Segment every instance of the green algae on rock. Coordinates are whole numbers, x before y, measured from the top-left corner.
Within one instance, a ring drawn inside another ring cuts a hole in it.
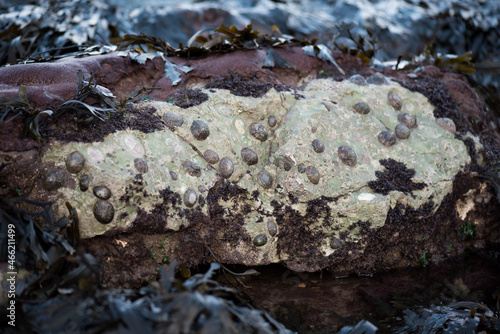
[[[363,244],[367,231],[376,230],[384,225],[389,210],[401,202],[416,209],[431,202],[435,211],[445,196],[451,192],[454,178],[470,161],[465,144],[437,123],[433,113],[434,108],[423,95],[408,90],[395,83],[379,86],[370,84],[360,85],[347,80],[342,82],[323,79],[311,81],[301,93],[304,97],[298,101],[292,92],[271,90],[258,98],[233,95],[225,89],[203,89],[208,98],[204,103],[183,109],[167,102],[149,101],[137,105],[138,109],[155,108],[159,116],[180,115],[184,121],[181,125],[147,133],[127,129],[107,135],[102,142],[90,143],[74,142],[51,146],[44,156],[44,162],[63,169],[66,157],[74,151],[80,152],[86,160],[81,173],[90,176],[90,187],[107,186],[113,195],[108,201],[114,211],[111,222],[100,223],[92,214],[96,199],[91,192],[84,192],[70,184],[78,184],[78,179],[67,183],[53,195],[62,213],[64,200],[70,198],[80,216],[82,238],[133,230],[139,214],[160,215],[163,225],[154,227],[166,233],[195,226],[199,235],[214,241],[216,254],[222,262],[252,265],[293,261],[296,269],[315,270],[328,266],[328,257],[350,243]],[[386,169],[382,161],[393,161],[413,171],[409,177],[419,188],[408,192],[385,186],[384,192],[377,192],[369,186]],[[294,251],[294,247],[286,236],[292,236],[297,225],[289,223],[292,216],[317,232],[310,234],[308,247],[314,250],[315,264],[307,259],[309,255]],[[406,140],[396,139],[392,146],[385,146],[377,139],[381,132],[394,130],[401,121],[401,115],[419,122]],[[220,239],[202,223],[215,218],[231,227],[233,217],[238,217],[242,227],[231,242]],[[138,174],[134,165],[137,158],[148,162],[147,173]],[[369,107],[369,113],[353,113],[353,107],[361,101]],[[268,242],[256,248],[252,240],[259,235],[265,235]],[[355,156],[347,161],[339,147],[347,147]],[[398,97],[401,102],[396,109],[388,98],[388,94]],[[311,206],[319,203],[323,211],[311,216]],[[218,191],[230,187],[240,190],[215,196]],[[319,155],[313,141],[323,143],[325,148]],[[164,193],[172,194],[173,200],[167,203]],[[248,152],[257,156],[249,160]],[[306,173],[299,172],[302,164]]]

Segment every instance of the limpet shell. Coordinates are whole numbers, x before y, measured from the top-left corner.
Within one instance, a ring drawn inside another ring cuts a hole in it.
[[[395,133],[398,139],[407,139],[410,135],[410,129],[406,126],[402,124],[398,124],[395,129]]]
[[[438,118],[437,117],[436,122],[439,126],[453,134],[457,133],[456,132],[456,126],[453,120],[449,118]]]
[[[310,182],[314,184],[318,184],[320,180],[320,175],[316,168],[312,166],[308,166],[305,171],[308,178]]]
[[[225,157],[221,159],[219,163],[219,172],[222,177],[226,179],[228,179],[230,178],[234,171],[234,164],[232,160],[229,158]]]
[[[356,104],[353,107],[354,112],[365,115],[369,113],[370,111],[370,106],[365,102],[360,102]]]
[[[396,110],[401,110],[402,106],[402,102],[401,98],[397,94],[393,92],[389,92],[387,97],[388,99],[389,104]]]
[[[187,189],[183,196],[183,200],[185,205],[188,207],[192,207],[196,204],[198,197],[198,196],[195,190],[191,189]]]
[[[271,236],[275,236],[277,234],[278,228],[275,222],[271,220],[269,220],[268,219],[267,224],[268,231]]]
[[[201,168],[197,163],[187,160],[182,163],[182,165],[184,172],[192,176],[196,177],[200,177],[201,175]]]
[[[135,159],[134,160],[134,165],[137,171],[141,174],[147,173],[149,168],[146,160],[142,158],[137,158]]]
[[[272,127],[276,126],[277,122],[277,120],[275,116],[269,116],[268,120],[268,124],[271,128]]]
[[[49,191],[57,190],[58,189],[64,185],[65,181],[65,177],[64,172],[60,169],[50,169],[43,175],[42,180],[42,184],[43,188]]]
[[[249,165],[254,165],[258,163],[258,157],[257,155],[252,149],[248,148],[243,148],[241,151],[241,157],[244,162]]]
[[[112,194],[111,190],[106,186],[100,185],[102,186],[95,186],[93,189],[93,193],[96,197],[101,199],[106,200],[110,198]]]
[[[269,173],[265,171],[262,171],[258,173],[257,178],[258,183],[265,189],[268,189],[272,187],[273,179],[273,178]]]
[[[297,169],[299,173],[304,173],[306,171],[306,167],[305,164],[302,163],[298,165],[297,168]]]
[[[253,240],[253,244],[258,247],[264,246],[267,242],[267,236],[264,234],[258,234]]]
[[[321,153],[325,151],[325,147],[324,143],[320,140],[318,139],[314,139],[312,143],[313,150],[317,153]]]
[[[178,176],[176,172],[172,171],[169,172],[171,179],[172,177],[172,180],[176,181],[178,178]]]
[[[108,224],[113,220],[115,211],[113,206],[109,201],[101,199],[99,199],[94,205],[93,210],[94,216],[96,220],[103,224]]]
[[[341,161],[345,164],[351,167],[352,167],[356,166],[357,162],[357,156],[354,150],[350,147],[346,145],[342,145],[338,147],[338,155]]]
[[[388,147],[394,145],[396,142],[396,136],[394,132],[390,131],[383,131],[379,134],[378,138],[379,142],[383,144],[384,146]]]
[[[79,151],[75,151],[71,153],[70,153],[67,158],[65,162],[66,166],[66,168],[70,173],[75,174],[81,171],[83,168],[85,164],[85,158]]]
[[[267,140],[268,136],[267,130],[262,124],[256,123],[252,123],[249,128],[250,134],[257,139],[262,142],[266,140]]]
[[[389,80],[382,74],[378,72],[377,72],[373,74],[367,79],[367,81],[369,84],[382,85],[387,85],[389,84]]]
[[[335,237],[331,239],[330,243],[330,247],[333,249],[337,249],[341,247],[343,243],[344,242],[340,239],[336,237]]]
[[[219,162],[219,157],[217,153],[214,151],[209,149],[204,152],[204,158],[207,162],[211,164],[215,164]]]
[[[412,129],[416,127],[417,125],[417,121],[414,115],[407,113],[399,113],[397,117],[399,122],[404,125],[410,129]]]
[[[202,141],[206,139],[209,135],[210,133],[209,129],[208,124],[203,121],[199,120],[194,120],[190,128],[191,132],[195,139]]]
[[[80,177],[79,184],[80,190],[83,191],[83,192],[88,190],[90,186],[90,179],[89,175],[85,174]]]
[[[182,126],[184,121],[183,116],[178,113],[174,111],[168,111],[170,112],[166,112],[163,116],[164,121],[170,126],[173,127],[178,127]]]
[[[347,80],[350,82],[360,86],[366,86],[368,85],[367,82],[364,77],[358,74],[356,74],[352,76]]]

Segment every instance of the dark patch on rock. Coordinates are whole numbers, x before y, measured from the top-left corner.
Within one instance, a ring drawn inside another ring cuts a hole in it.
[[[169,93],[166,98],[166,101],[175,105],[182,108],[188,108],[194,106],[199,105],[208,100],[208,95],[199,89],[179,89]]]
[[[390,191],[396,190],[408,194],[415,190],[421,190],[427,186],[424,182],[416,183],[411,180],[415,174],[415,170],[407,168],[404,163],[398,162],[390,158],[388,159],[383,159],[379,160],[380,164],[384,166],[386,170],[384,171],[376,171],[375,174],[378,179],[374,181],[369,181],[368,186],[376,192],[384,195],[388,195]]]
[[[290,86],[286,85],[268,82],[262,82],[249,79],[243,77],[239,75],[231,74],[225,77],[216,79],[206,84],[205,88],[209,89],[210,88],[225,89],[229,90],[233,95],[242,96],[251,96],[257,98],[262,96],[267,93],[269,89],[273,88],[277,91],[289,91],[292,89]]]
[[[425,77],[415,81],[398,81],[402,86],[413,92],[419,92],[428,98],[430,103],[435,106],[434,115],[436,118],[445,117],[453,120],[459,132],[464,132],[468,130],[468,124],[463,115],[464,114],[459,111],[457,102],[449,95],[446,87],[437,80],[429,77]]]
[[[139,110],[129,104],[126,109],[125,113],[114,113],[110,118],[103,121],[95,118],[86,125],[85,119],[89,119],[90,113],[79,110],[73,113],[67,112],[56,113],[52,116],[42,115],[39,123],[41,136],[44,140],[53,139],[59,140],[65,142],[83,142],[87,143],[103,141],[106,135],[125,129],[136,130],[146,133],[150,133],[165,128],[161,119],[156,113],[156,109],[151,107],[143,110]]]

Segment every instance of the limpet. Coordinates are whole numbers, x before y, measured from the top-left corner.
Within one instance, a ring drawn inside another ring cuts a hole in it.
[[[265,171],[262,171],[258,173],[257,178],[258,182],[264,189],[268,189],[271,188],[273,182],[273,178],[269,173]]]
[[[389,83],[388,79],[382,74],[378,72],[377,72],[373,74],[367,79],[367,81],[369,84],[382,85],[388,85]]]
[[[106,186],[100,185],[102,186],[95,186],[93,189],[93,194],[97,197],[101,199],[106,200],[110,198],[112,194],[110,189]]]
[[[58,189],[64,185],[65,181],[65,176],[63,171],[59,169],[49,169],[42,177],[42,184],[43,188],[49,191],[57,190]]]
[[[222,177],[226,179],[228,179],[230,178],[234,171],[234,164],[232,160],[229,158],[225,157],[221,159],[219,163],[219,172]]]
[[[320,180],[320,175],[316,168],[312,166],[308,166],[305,171],[308,178],[310,182],[314,184],[318,184]]]
[[[346,145],[342,145],[338,147],[338,155],[341,161],[345,164],[351,167],[354,167],[357,163],[357,156],[354,150],[350,147]]]
[[[195,190],[191,189],[187,189],[183,196],[184,204],[188,207],[192,207],[196,204],[198,197],[198,196]]]
[[[171,179],[172,177],[172,180],[176,181],[178,178],[178,176],[176,172],[172,171],[169,172]]]
[[[366,86],[368,85],[364,77],[358,74],[356,74],[352,76],[347,80],[350,82],[360,86]]]
[[[456,132],[456,126],[453,120],[449,118],[438,118],[437,117],[436,122],[439,126],[453,134],[457,133]]]
[[[67,158],[65,164],[66,164],[66,168],[70,173],[75,174],[81,171],[83,168],[85,164],[85,158],[79,151],[75,151],[71,153],[70,153]]]
[[[204,152],[204,158],[207,162],[211,164],[215,164],[219,162],[219,157],[217,153],[214,151],[209,149]]]
[[[401,98],[397,94],[393,92],[389,92],[387,97],[388,99],[389,104],[396,110],[401,110],[402,106],[402,102]]]
[[[402,124],[398,124],[395,129],[395,133],[398,139],[407,139],[410,135],[410,129],[406,126]]]
[[[312,145],[313,149],[316,153],[320,153],[324,152],[325,148],[325,147],[324,143],[320,140],[319,139],[315,139],[314,141],[313,139]]]
[[[201,168],[197,163],[187,160],[182,163],[182,165],[184,172],[192,176],[196,177],[200,177],[201,175]]]
[[[168,112],[166,112],[163,116],[164,121],[170,126],[173,127],[178,127],[182,126],[184,121],[183,116],[176,112],[172,111]]]
[[[249,165],[254,165],[258,163],[258,157],[257,155],[252,149],[248,148],[243,148],[241,151],[241,157],[244,162]]]
[[[101,199],[99,199],[94,205],[93,210],[94,216],[96,220],[103,224],[108,224],[113,220],[115,211],[113,206],[109,201]]]
[[[267,224],[268,231],[271,236],[275,236],[276,235],[278,230],[277,226],[275,222],[271,220],[269,220],[268,219]]]
[[[142,174],[146,173],[148,170],[149,169],[148,164],[146,160],[142,158],[137,158],[135,159],[134,160],[134,165],[137,171]]]
[[[253,244],[258,247],[263,246],[267,243],[267,236],[264,234],[258,234],[253,240]]]
[[[90,183],[90,179],[89,175],[85,174],[83,175],[82,175],[79,181],[79,186],[81,191],[83,191],[83,192],[89,189]]]
[[[335,237],[331,239],[330,243],[330,247],[333,249],[337,249],[341,247],[343,243],[342,240],[336,237]]]
[[[194,120],[190,128],[191,132],[195,139],[202,141],[206,139],[209,135],[210,133],[208,125],[204,121],[198,120]]]
[[[266,129],[262,124],[256,123],[252,123],[249,128],[250,134],[257,139],[262,142],[266,140],[267,140],[268,134]]]
[[[302,163],[298,165],[297,168],[297,169],[299,173],[304,173],[306,171],[306,167],[305,164]]]
[[[412,129],[416,127],[417,126],[417,122],[415,116],[411,114],[407,113],[401,113],[397,115],[397,117],[399,122],[404,125],[410,129]]]
[[[274,116],[269,116],[268,120],[268,124],[271,128],[272,127],[276,126],[277,122],[276,117]]]
[[[369,113],[370,112],[370,108],[368,104],[365,102],[360,102],[356,104],[353,107],[354,112],[365,115]]]
[[[396,136],[394,132],[390,131],[383,131],[379,134],[378,138],[379,142],[388,147],[394,145],[396,142]]]

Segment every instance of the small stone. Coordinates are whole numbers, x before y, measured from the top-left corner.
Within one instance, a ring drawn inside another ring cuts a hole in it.
[[[83,168],[85,164],[85,158],[79,151],[75,151],[71,153],[70,153],[67,158],[65,164],[66,162],[66,168],[70,173],[75,174],[81,171]]]
[[[365,115],[369,113],[370,112],[370,108],[368,104],[364,102],[360,102],[356,104],[353,107],[354,112]]]
[[[218,154],[214,151],[209,149],[204,152],[204,158],[208,163],[212,164],[216,164],[219,162],[219,158]]]
[[[49,191],[57,190],[58,189],[64,185],[65,181],[65,176],[63,171],[59,169],[50,169],[43,175],[42,180],[42,184],[43,188]]]
[[[324,143],[320,140],[319,139],[315,139],[314,141],[313,139],[312,145],[313,149],[316,153],[320,153],[324,152],[325,148],[325,147]]]
[[[244,162],[249,165],[254,165],[258,163],[258,157],[257,155],[252,149],[248,148],[243,148],[241,151],[241,157]]]
[[[389,104],[396,110],[401,110],[402,106],[402,101],[400,97],[396,93],[392,92],[390,92],[387,97],[388,99]]]
[[[230,178],[234,171],[234,164],[232,160],[229,158],[225,157],[221,159],[219,163],[219,172],[222,177],[226,179],[228,179]]]
[[[81,191],[83,191],[83,192],[88,190],[90,185],[90,179],[89,175],[85,174],[83,175],[82,175],[79,181],[79,186]]]
[[[108,200],[111,196],[112,194],[110,189],[106,186],[95,186],[93,189],[93,194],[97,197],[104,200]]]
[[[196,163],[188,160],[183,162],[182,165],[184,172],[192,176],[196,177],[200,177],[201,175],[201,167]]]
[[[276,126],[277,122],[276,117],[274,116],[270,116],[268,119],[268,124],[271,128],[272,127]]]
[[[192,207],[196,204],[198,197],[198,196],[195,190],[191,189],[187,189],[183,196],[183,200],[185,205],[188,207]]]
[[[318,184],[320,180],[320,175],[316,168],[312,166],[308,166],[305,171],[308,178],[310,182],[314,184]]]
[[[173,127],[179,127],[183,125],[184,119],[183,121],[183,116],[176,112],[172,111],[170,112],[166,112],[163,116],[164,121],[166,122],[168,126]]]
[[[191,132],[195,139],[202,141],[206,139],[209,135],[210,133],[208,125],[203,121],[199,120],[194,120],[190,128]]]
[[[252,123],[249,128],[250,134],[257,139],[262,142],[266,140],[267,140],[268,134],[266,128],[262,125],[258,123]]]
[[[383,131],[379,134],[378,138],[379,142],[388,147],[394,145],[396,142],[396,136],[394,132],[390,131]]]
[[[268,172],[262,171],[263,172],[259,172],[257,176],[258,183],[265,189],[267,189],[271,188],[273,182],[273,178]]]
[[[398,124],[395,129],[395,133],[397,138],[402,139],[407,139],[410,135],[410,129],[406,126],[402,124]]]
[[[449,118],[438,118],[437,117],[436,122],[439,126],[453,134],[457,133],[456,132],[456,126],[453,120]]]
[[[142,158],[137,158],[135,159],[134,160],[134,165],[137,171],[141,174],[148,172],[148,164],[146,160]]]
[[[342,240],[336,237],[334,237],[330,242],[330,247],[333,249],[337,249],[341,247],[343,243]]]
[[[94,204],[93,210],[94,216],[96,220],[103,224],[108,224],[113,221],[115,211],[113,206],[109,201],[100,199]]]
[[[350,147],[345,145],[342,145],[338,147],[338,155],[341,161],[345,164],[351,167],[352,167],[356,166],[357,162],[357,156],[354,150]]]
[[[306,167],[305,164],[302,163],[298,165],[297,168],[297,169],[299,173],[304,173],[306,171]]]
[[[170,171],[169,173],[171,178],[172,178],[172,180],[176,181],[178,178],[177,172],[176,174],[174,171]]]
[[[367,81],[369,84],[382,85],[387,85],[389,84],[389,80],[382,74],[378,72],[377,72],[373,74],[367,79]]]
[[[264,234],[260,234],[256,236],[253,241],[253,244],[258,247],[263,246],[267,243],[267,236]]]
[[[275,236],[276,235],[278,230],[277,226],[275,222],[271,220],[269,220],[268,219],[267,224],[268,231],[271,236]]]
[[[364,77],[358,74],[356,74],[352,76],[347,80],[350,82],[360,86],[366,86],[368,85]]]
[[[416,127],[417,126],[417,122],[415,116],[411,114],[407,113],[399,113],[397,117],[399,122],[404,125],[410,129],[412,129]]]

